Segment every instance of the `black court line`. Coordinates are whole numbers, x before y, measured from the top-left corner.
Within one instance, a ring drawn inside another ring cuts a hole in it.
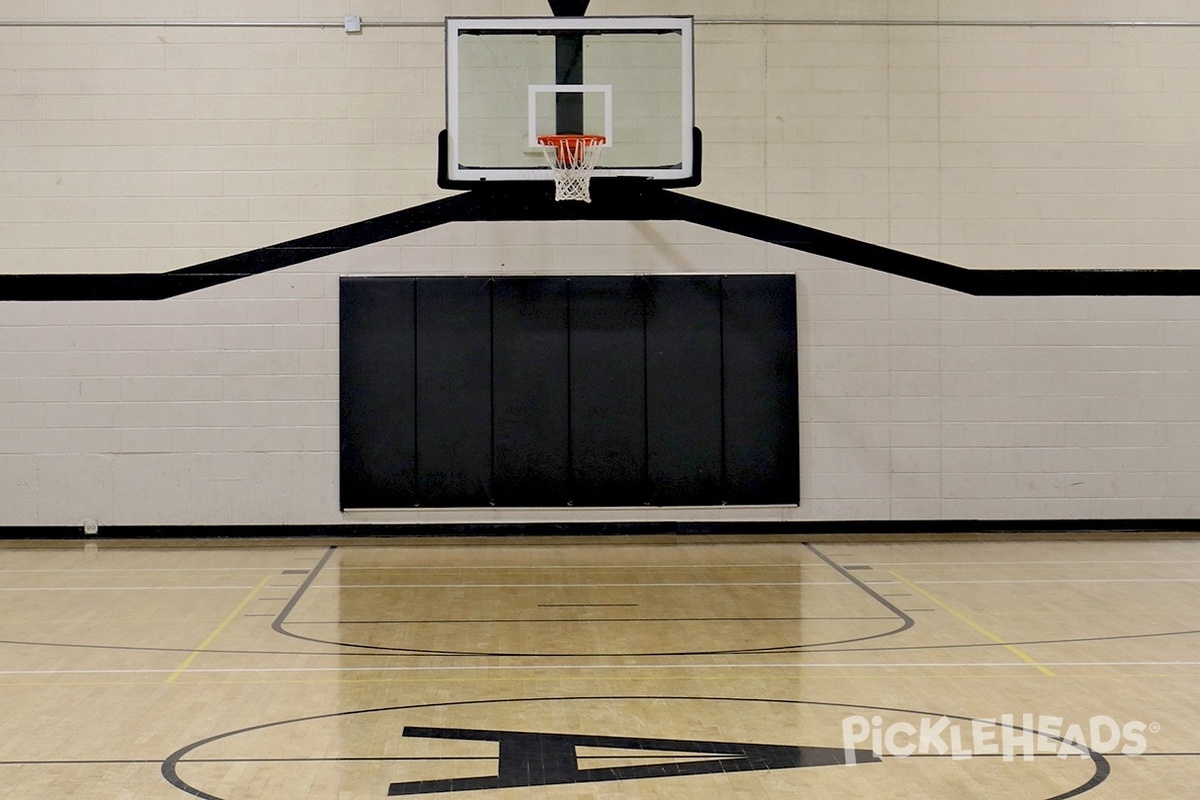
[[[806,548],[849,581],[857,586],[900,619],[901,623],[898,627],[888,631],[867,636],[850,638],[837,641],[811,645],[806,645],[796,650],[820,647],[824,653],[824,647],[869,640],[895,635],[914,627],[916,621],[904,611],[869,586],[867,582],[862,581],[835,561],[827,556],[819,549],[810,543],[804,543]]]
[[[707,701],[763,703],[827,708],[884,711],[926,717],[940,717],[974,723],[977,719],[960,715],[884,706],[870,706],[818,701],[709,696],[680,696],[674,695],[653,697],[630,695],[605,695],[601,696],[576,696],[467,700],[350,710],[261,723],[209,736],[180,747],[161,762],[161,774],[168,783],[186,793],[207,800],[226,800],[189,784],[179,776],[179,766],[202,760],[189,758],[190,754],[203,747],[244,734],[259,732],[289,724],[354,717],[371,714],[419,709],[488,706],[510,703],[568,703],[573,701],[602,702],[654,699],[658,700],[701,702]],[[1031,733],[1041,738],[1058,742],[1092,761],[1094,773],[1087,781],[1073,788],[1049,797],[1044,800],[1065,800],[1082,795],[1103,783],[1111,773],[1111,766],[1105,755],[1062,737],[1036,731],[1014,724],[1000,722],[999,726],[1010,730]],[[987,720],[990,725],[998,724],[993,720]]]
[[[1135,755],[1131,754],[1117,753],[1109,754],[1109,757],[1120,756],[1128,758],[1149,757],[1200,757],[1200,752],[1190,751],[1184,751],[1182,752],[1148,752]]]
[[[585,608],[598,607],[637,607],[641,604],[631,603],[577,603],[573,604],[538,604],[538,608],[550,608],[581,607]]]
[[[276,617],[271,626],[274,631],[283,635],[302,640],[325,644],[322,640],[306,637],[286,631],[283,627],[283,622],[299,602],[307,590],[315,581],[324,567],[332,558],[337,550],[337,546],[330,546],[310,571],[308,575],[282,609]]]
[[[847,644],[864,639],[850,639],[833,642],[789,647],[731,651],[726,654],[770,652],[799,652],[809,648],[820,647],[822,652],[886,652],[951,650],[955,649],[1070,644],[1200,635],[1200,628],[1147,633],[1014,641],[1003,644],[989,642],[879,647],[831,647],[840,644]],[[146,646],[0,639],[0,645],[113,651],[120,652],[191,653],[194,648],[181,648]],[[280,630],[276,626],[290,613],[337,548],[336,544],[327,549],[288,603],[271,626],[283,635],[324,645],[339,644],[328,640],[311,638]],[[897,633],[916,624],[905,612],[892,604],[811,544],[805,543],[805,547],[887,608],[907,621],[905,625],[891,632],[864,637],[870,639]],[[209,648],[205,653],[236,655],[274,655],[341,656],[341,652],[246,649],[227,649]],[[419,657],[430,654],[424,651],[404,651],[375,648],[383,652],[356,652],[355,657]],[[337,624],[341,621],[295,621],[294,625]],[[891,618],[863,616],[844,619],[878,620]],[[931,612],[937,609],[910,609],[911,612]],[[366,645],[346,644],[347,647],[373,647]],[[452,655],[476,655],[472,653],[448,653]],[[308,556],[298,556],[296,560],[308,560]]]
[[[420,762],[497,762],[496,756],[373,756],[351,757],[266,757],[258,758],[244,757],[187,759],[186,764],[272,763],[329,763],[352,762],[367,763]],[[620,755],[591,754],[580,756],[580,760],[593,761],[612,760],[616,761],[661,760],[662,755],[628,753]],[[701,759],[706,760],[711,758],[712,754],[696,754],[671,751],[670,755],[673,760]],[[161,764],[161,759],[145,763]]]
[[[1029,646],[1092,643],[1112,641],[1122,641],[1152,638],[1160,638],[1200,634],[1200,630],[1184,630],[1179,631],[1136,634],[1128,634],[1088,637],[1018,641],[1007,641],[1003,644],[988,642],[951,644],[853,648],[842,648],[824,652],[864,652],[944,650],[1017,646],[1024,647]],[[937,609],[919,609],[927,611],[932,611]],[[1170,666],[1169,662],[1164,662],[1164,666]]]
[[[688,650],[684,651],[559,653],[453,650],[399,647],[387,645],[377,645],[308,636],[288,630],[288,618],[333,556],[336,546],[330,548],[321,559],[272,623],[272,629],[285,636],[305,641],[360,650],[427,655],[478,657],[539,657],[563,659],[636,656],[643,657],[734,655],[801,652],[810,649],[875,639],[900,633],[912,627],[916,622],[903,611],[842,567],[826,557],[810,543],[804,545],[853,585],[862,590],[892,613],[900,621],[898,626],[887,631],[868,635],[817,643],[784,645],[760,648],[733,648],[717,650]],[[331,626],[340,621],[324,621]],[[580,620],[554,620],[576,622]]]
[[[954,644],[896,646],[888,647],[852,647],[838,648],[821,646],[821,653],[846,652],[874,652],[943,650],[1021,646],[1070,644],[1200,635],[1200,629],[1133,634],[1007,642],[1003,644],[989,642]],[[0,639],[0,645],[127,652],[170,653],[193,654],[194,647],[166,647],[122,645],[90,644],[33,640],[14,640]],[[359,652],[348,654],[340,651],[318,650],[304,651],[273,649],[228,649],[208,648],[204,654],[344,657],[348,655],[360,658],[422,657],[425,653],[393,652]],[[335,621],[288,622],[294,625],[322,625],[339,624]],[[851,620],[873,620],[894,618],[890,617],[852,617]],[[817,645],[806,645],[781,652],[799,652]],[[936,609],[914,609],[909,611],[936,611]],[[323,640],[312,640],[324,644],[330,643]],[[744,651],[735,651],[729,654],[742,654]],[[1164,666],[1170,666],[1169,662],[1164,662]]]
[[[306,575],[311,571],[307,569],[284,569],[280,574],[287,575]]]
[[[444,762],[496,762],[496,756],[424,756],[420,757],[386,756],[366,757],[345,756],[341,757],[270,757],[190,758],[184,763],[193,764],[279,763],[347,763]],[[114,759],[54,759],[0,760],[0,766],[40,766],[151,765],[162,766],[162,759],[155,758],[133,759]],[[1127,758],[1131,759],[1153,757],[1180,758],[1200,757],[1200,752],[1146,752],[1137,754],[1116,753],[1104,753],[1105,758]],[[586,760],[608,760],[631,761],[640,759],[636,753],[609,756],[597,754],[584,756]],[[953,754],[914,753],[902,758],[953,758]],[[672,753],[672,758],[683,760],[690,758],[709,758],[707,754]],[[971,759],[1005,756],[1001,753],[973,753]],[[1031,753],[1032,758],[1062,758],[1055,753]],[[657,761],[661,756],[647,755],[640,758]],[[886,755],[882,757],[891,760],[899,757]],[[1017,760],[1024,759],[1023,753]]]
[[[552,617],[544,618],[466,619],[406,620],[389,620],[346,622],[308,622],[291,624],[324,625],[367,625],[484,624],[564,623],[579,624],[610,623],[637,623],[641,622],[654,623],[718,622],[777,621],[806,621],[814,618],[790,617],[596,617],[591,618],[577,617]],[[848,617],[841,620],[881,619],[877,618]]]
[[[439,624],[502,623],[547,622],[647,622],[707,622],[730,621],[843,621],[892,620],[893,616],[796,616],[656,617],[598,618],[563,617],[545,618],[453,618],[418,620],[405,620],[383,619],[376,620],[298,621],[289,621],[289,625],[404,625]],[[255,616],[276,616],[270,614]]]
[[[1106,759],[1121,758],[1133,759],[1158,756],[1167,757],[1181,757],[1200,756],[1200,753],[1175,753],[1167,752],[1130,754],[1118,752],[1107,752],[1103,754]],[[955,758],[952,753],[941,754],[933,753],[914,753],[906,756],[891,756],[885,755],[881,757],[888,760],[915,758],[934,759]],[[1007,757],[1015,762],[1025,760],[1040,759],[1062,759],[1063,756],[1048,752],[1046,753],[1029,753],[1026,759],[1026,754],[1022,753]],[[1005,758],[1005,753],[973,753],[969,756],[972,760],[980,758]],[[1044,736],[1045,734],[1035,732],[1035,735]],[[1072,753],[1070,757],[1079,757]]]

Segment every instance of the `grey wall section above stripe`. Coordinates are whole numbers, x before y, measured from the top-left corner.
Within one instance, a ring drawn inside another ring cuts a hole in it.
[[[619,220],[680,220],[969,294],[981,296],[1191,296],[1200,295],[1200,269],[1136,270],[1093,270],[969,269],[675,192],[646,183],[611,178],[593,180],[591,204],[554,202],[551,182],[496,184],[279,244],[164,273],[98,274],[0,274],[0,301],[128,301],[165,299],[238,279],[269,272],[451,222],[470,221]]]

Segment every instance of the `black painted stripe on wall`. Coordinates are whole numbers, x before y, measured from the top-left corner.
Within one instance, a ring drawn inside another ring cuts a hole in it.
[[[238,279],[269,272],[451,222],[472,221],[607,220],[680,220],[969,294],[981,296],[1200,296],[1200,269],[1058,270],[1010,269],[969,269],[656,187],[623,182],[618,179],[593,180],[591,203],[555,203],[552,184],[543,182],[477,189],[298,239],[164,273],[88,274],[0,274],[0,301],[127,301],[167,299]]]

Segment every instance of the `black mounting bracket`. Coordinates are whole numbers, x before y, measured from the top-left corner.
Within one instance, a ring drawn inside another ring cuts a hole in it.
[[[547,0],[555,17],[581,17],[585,15],[590,0]]]

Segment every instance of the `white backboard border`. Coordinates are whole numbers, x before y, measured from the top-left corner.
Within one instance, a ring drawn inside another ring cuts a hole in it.
[[[466,31],[526,31],[550,34],[560,31],[650,31],[667,33],[678,32],[681,36],[681,163],[671,167],[637,168],[597,166],[595,178],[638,178],[664,182],[674,185],[696,185],[699,176],[698,153],[698,134],[695,129],[694,92],[694,53],[693,18],[689,16],[634,17],[449,17],[445,19],[446,87],[446,129],[439,167],[440,182],[458,189],[477,183],[488,182],[554,180],[548,165],[531,168],[485,168],[461,165],[459,157],[459,68],[458,39]],[[534,91],[596,91],[603,85],[589,84],[568,87],[540,84],[529,87],[530,135],[534,133]],[[612,121],[612,98],[610,86],[605,95],[605,133],[611,147]]]

